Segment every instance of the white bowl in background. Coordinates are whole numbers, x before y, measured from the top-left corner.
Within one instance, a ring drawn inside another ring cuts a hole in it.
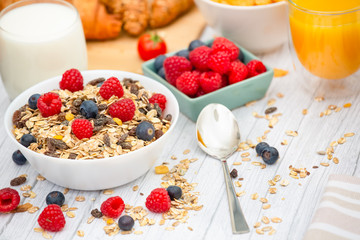
[[[216,31],[223,36],[235,42],[246,49],[254,53],[264,53],[274,50],[287,41],[288,29],[287,3],[286,1],[256,6],[236,6],[218,3],[208,0],[195,0],[195,3],[209,25]]]
[[[114,76],[121,80],[124,78],[131,78],[138,81],[149,91],[165,94],[167,101],[166,109],[164,112],[165,115],[170,113],[172,116],[171,127],[164,135],[149,145],[131,152],[121,155],[107,158],[86,160],[77,160],[57,158],[37,153],[23,146],[17,141],[12,133],[13,126],[12,121],[13,113],[22,106],[27,103],[29,97],[35,93],[44,93],[54,89],[58,89],[61,75],[42,82],[26,90],[13,100],[7,109],[5,115],[5,128],[8,136],[36,170],[47,179],[52,182],[61,186],[81,190],[97,190],[110,188],[122,185],[134,180],[147,172],[161,155],[164,146],[168,141],[176,125],[179,114],[179,108],[178,103],[175,97],[165,86],[158,82],[142,75],[128,72],[111,70],[93,70],[81,72],[84,78],[84,83],[99,77],[108,78]]]

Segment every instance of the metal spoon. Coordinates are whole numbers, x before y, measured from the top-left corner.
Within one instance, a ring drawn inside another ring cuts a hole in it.
[[[240,136],[238,124],[232,112],[226,107],[220,104],[209,104],[203,109],[198,117],[196,124],[196,132],[198,144],[202,150],[211,156],[221,161],[224,173],[225,180],[228,200],[231,220],[233,233],[237,234],[250,232],[247,224],[235,192],[229,172],[229,168],[225,160],[235,152],[240,142]]]

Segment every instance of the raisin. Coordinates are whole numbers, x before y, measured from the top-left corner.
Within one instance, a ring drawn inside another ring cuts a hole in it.
[[[156,139],[160,138],[163,134],[163,131],[161,130],[156,130],[155,133],[155,137]]]
[[[70,153],[68,159],[76,159],[77,155],[78,154],[72,153]]]
[[[108,134],[106,132],[103,137],[103,140],[106,146],[109,147],[110,147],[111,143],[110,142],[110,138]]]
[[[65,117],[66,113],[62,112],[58,114],[57,121],[63,122],[63,121],[67,119]]]
[[[97,78],[92,80],[88,82],[88,85],[96,86],[97,85],[100,83],[104,82],[105,80],[105,78],[101,77],[99,78]]]
[[[101,218],[103,216],[102,212],[97,209],[93,209],[91,212],[91,215],[95,217],[96,218]]]
[[[13,186],[18,186],[22,184],[27,181],[26,177],[22,176],[18,177],[17,177],[11,180],[10,185]]]
[[[55,152],[46,151],[44,154],[51,157],[59,158],[60,156],[60,155],[55,153]]]
[[[17,110],[16,110],[13,115],[12,120],[13,124],[17,125],[16,124],[21,120],[21,114],[22,116],[21,111]]]
[[[135,84],[131,84],[130,87],[130,92],[133,94],[137,95],[139,91],[139,87]]]
[[[265,114],[270,114],[276,111],[277,109],[277,107],[270,107],[265,110]]]
[[[98,110],[101,111],[106,110],[108,108],[107,104],[101,104],[99,105],[98,106]]]
[[[117,143],[118,145],[123,142],[125,141],[128,136],[128,134],[124,134],[120,136],[118,142]]]
[[[159,103],[155,103],[154,106],[154,108],[157,112],[157,117],[160,117],[162,115],[162,111],[158,104]]]
[[[70,108],[71,113],[75,115],[79,114],[79,108],[72,106]]]
[[[132,145],[130,143],[126,142],[121,142],[120,145],[122,148],[123,149],[131,149],[132,147]]]
[[[167,114],[164,120],[171,122],[172,118],[172,115],[171,114]]]
[[[136,136],[136,127],[134,127],[131,129],[130,130],[128,133],[130,136]]]
[[[230,176],[233,178],[237,178],[238,174],[238,171],[236,169],[232,169],[231,173],[230,171]]]
[[[69,125],[69,121],[65,120],[61,122],[61,125],[68,126]]]

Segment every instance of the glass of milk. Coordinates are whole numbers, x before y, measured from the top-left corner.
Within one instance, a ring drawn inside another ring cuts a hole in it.
[[[87,60],[86,43],[81,21],[78,12],[74,6],[62,0],[24,0],[13,4],[4,9],[0,14],[0,71],[1,77],[10,98],[13,99],[24,90],[39,82],[55,76],[63,74],[67,70],[73,68],[83,70],[87,70]]]

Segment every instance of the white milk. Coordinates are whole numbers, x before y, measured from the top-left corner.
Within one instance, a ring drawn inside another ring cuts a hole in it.
[[[6,89],[11,99],[15,98],[18,94],[36,83],[61,74],[72,67],[81,70],[87,69],[87,60],[86,45],[83,31],[80,19],[76,10],[68,6],[52,3],[36,3],[19,7],[11,10],[0,17],[0,73]]]

